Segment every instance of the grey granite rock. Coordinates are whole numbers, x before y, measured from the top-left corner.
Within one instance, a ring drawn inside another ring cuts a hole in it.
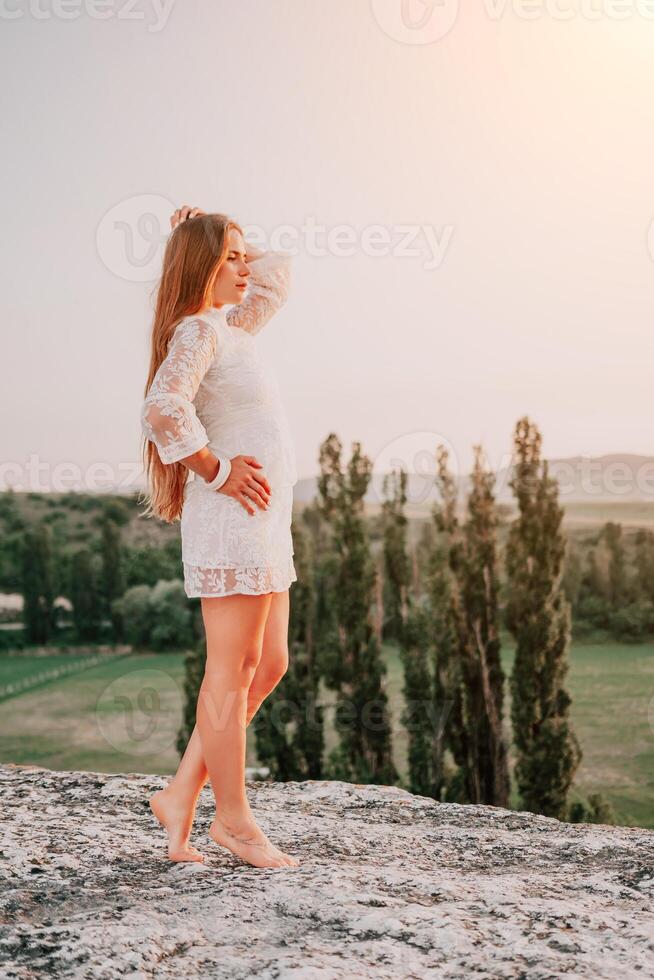
[[[205,854],[206,864],[173,864],[166,859],[163,833],[149,811],[146,797],[166,783],[166,778],[140,774],[113,775],[0,765],[0,800],[2,812],[2,871],[0,973],[2,977],[267,978],[409,977],[484,978],[642,978],[654,976],[654,832],[634,828],[563,824],[553,819],[493,807],[440,804],[398,789],[333,782],[247,783],[253,811],[272,840],[301,858],[300,868],[255,870],[206,838],[212,811],[211,790],[205,786],[199,806],[194,842]]]

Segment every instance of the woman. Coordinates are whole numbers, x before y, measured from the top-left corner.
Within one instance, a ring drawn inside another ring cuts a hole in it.
[[[247,862],[258,867],[298,866],[297,859],[276,847],[257,824],[248,803],[245,787],[246,726],[288,668],[289,585],[296,580],[291,532],[293,489],[297,476],[293,445],[276,381],[264,363],[253,337],[288,298],[291,259],[279,253],[262,251],[245,242],[239,223],[221,214],[209,214],[184,206],[171,217],[172,232],[165,250],[153,325],[150,369],[141,416],[150,502],[144,516],[153,514],[170,523],[180,517],[185,592],[190,597],[200,597],[207,652],[205,672],[198,699],[195,726],[180,765],[170,784],[150,799],[151,810],[168,833],[168,857],[174,861],[203,861],[203,855],[189,843],[198,795],[209,777],[217,806],[209,836]]]

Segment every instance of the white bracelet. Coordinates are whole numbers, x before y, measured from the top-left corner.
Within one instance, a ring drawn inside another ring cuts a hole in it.
[[[229,476],[231,471],[231,460],[226,456],[220,454],[216,454],[219,461],[219,469],[217,475],[210,481],[205,481],[206,489],[213,490],[217,490],[225,483]]]

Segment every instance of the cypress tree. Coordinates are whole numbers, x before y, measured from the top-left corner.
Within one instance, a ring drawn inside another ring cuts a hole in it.
[[[582,562],[578,547],[574,545],[573,541],[568,540],[568,545],[564,567],[563,579],[562,580],[565,594],[571,605],[571,609],[575,609],[580,597],[582,584],[584,576]]]
[[[451,730],[452,752],[461,769],[461,779],[468,801],[507,807],[510,787],[506,746],[502,731],[504,676],[501,666],[498,615],[498,579],[496,545],[497,517],[493,493],[494,477],[483,465],[481,446],[474,446],[475,457],[465,525],[461,529],[455,514],[456,493],[452,478],[446,475],[447,455],[440,456],[439,481],[446,504],[441,516],[441,527],[450,537],[449,562],[454,577],[450,591],[461,697],[453,706],[455,710]]]
[[[592,596],[603,598],[607,597],[608,588],[605,584],[601,569],[599,565],[596,548],[592,547],[588,553],[587,558],[587,567],[586,572],[582,580],[582,585],[586,592]]]
[[[619,609],[627,600],[628,586],[624,547],[622,537],[622,525],[612,522],[607,522],[603,529],[602,535],[608,549],[609,557],[608,571],[609,587],[609,600],[613,609]]]
[[[383,637],[387,640],[394,640],[401,644],[409,610],[409,592],[411,576],[411,567],[407,551],[407,519],[404,512],[407,499],[406,488],[408,479],[406,470],[393,471],[389,474],[385,474],[383,481],[383,494],[382,511],[384,592],[383,603],[385,615],[384,620]]]
[[[269,767],[272,778],[281,781],[322,778],[322,757],[324,745],[324,710],[319,701],[320,676],[315,639],[316,597],[314,582],[314,560],[309,532],[298,523],[293,527],[294,555],[298,578],[291,589],[289,632],[289,667],[281,681],[262,704],[253,719],[257,756],[261,763]]]
[[[371,478],[372,463],[361,451],[360,443],[356,442],[345,474],[341,468],[341,442],[332,432],[320,447],[320,475],[318,481],[321,511],[331,527],[335,560],[332,564],[334,591],[330,597],[336,621],[335,645],[325,665],[327,684],[338,692],[335,714],[335,726],[340,738],[339,748],[332,756],[333,771],[338,778],[352,779],[359,782],[396,783],[398,776],[392,761],[392,731],[383,679],[386,672],[371,616],[375,585],[375,569],[372,561],[364,518],[364,497]]]
[[[409,790],[415,793],[440,799],[444,790],[445,773],[444,760],[444,724],[448,709],[440,684],[439,665],[434,655],[434,636],[441,638],[440,625],[436,626],[433,611],[429,607],[429,596],[419,594],[420,575],[409,556],[407,546],[407,520],[405,514],[407,474],[402,470],[386,476],[383,483],[384,497],[382,508],[383,553],[385,578],[388,584],[386,605],[391,611],[387,632],[398,644],[403,670],[403,688],[404,706],[400,718],[408,737]],[[424,550],[428,539],[433,547],[433,538],[423,532],[421,560],[424,574],[425,557]]]
[[[635,590],[641,598],[654,602],[654,533],[650,530],[639,529],[636,535],[634,560],[635,572]]]
[[[428,564],[429,604],[431,615],[433,672],[432,695],[434,714],[443,718],[443,724],[436,729],[432,745],[432,796],[436,799],[465,803],[470,802],[468,767],[470,753],[469,744],[470,740],[464,709],[464,691],[461,659],[459,653],[459,623],[457,595],[458,589],[454,568],[458,567],[460,546],[460,529],[457,515],[457,486],[448,468],[448,453],[443,445],[437,448],[437,470],[436,483],[442,500],[434,505],[432,515],[436,532],[433,542],[434,546]],[[454,770],[448,770],[445,759],[449,749],[455,764]]]
[[[430,634],[428,616],[425,610],[413,603],[404,622],[400,652],[403,668],[403,693],[405,705],[400,718],[408,737],[409,791],[426,796],[433,796],[432,758],[435,727],[432,723],[433,714],[429,696],[432,686],[432,674],[429,654],[430,646]]]
[[[48,525],[41,523],[36,527],[28,529],[23,536],[21,552],[21,589],[24,603],[23,618],[28,643],[39,644],[46,644],[52,636],[54,624],[54,594],[53,581],[54,577],[53,560],[52,533]]]
[[[430,795],[432,783],[431,758],[433,732],[430,693],[432,682],[429,657],[430,637],[426,614],[410,591],[413,569],[407,550],[407,521],[404,511],[407,498],[406,489],[408,477],[405,470],[393,471],[383,479],[382,526],[382,569],[386,586],[384,607],[388,612],[385,622],[385,638],[396,640],[403,668],[403,685],[404,707],[400,718],[408,737],[409,789],[416,794]]]
[[[415,594],[424,595],[428,592],[432,558],[436,545],[436,531],[432,513],[429,521],[424,523],[420,528],[418,539],[415,549],[412,573],[412,590]]]
[[[121,619],[114,606],[114,600],[120,599],[125,591],[125,587],[120,529],[114,520],[105,515],[102,521],[101,547],[102,569],[102,598],[106,615],[111,619],[114,638],[120,638],[123,632]]]
[[[87,549],[80,549],[73,555],[70,576],[70,590],[73,607],[73,620],[78,637],[82,640],[96,640],[100,634],[102,613],[92,553]]]
[[[565,553],[565,538],[561,530],[563,511],[558,502],[558,484],[548,473],[547,460],[541,461],[541,436],[536,426],[525,416],[517,424],[514,436],[515,462],[510,484],[517,499],[519,515],[511,526],[506,551],[508,586],[507,623],[516,641],[515,661],[511,679],[513,732],[517,758],[515,773],[524,808],[561,819],[566,813],[568,792],[581,757],[581,751],[569,721],[570,698],[563,685],[568,666],[567,658],[570,635],[570,607],[562,588],[562,570]]]

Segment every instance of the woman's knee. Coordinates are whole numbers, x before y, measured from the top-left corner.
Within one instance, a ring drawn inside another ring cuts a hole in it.
[[[257,677],[261,679],[264,684],[270,687],[275,686],[283,677],[288,669],[289,661],[288,647],[285,645],[275,645],[274,649],[266,649],[257,672]]]
[[[242,650],[238,659],[239,666],[242,671],[247,673],[256,670],[261,660],[262,650],[261,645],[252,644],[254,645],[247,646]]]
[[[261,647],[252,646],[241,650],[236,656],[234,660],[233,671],[238,685],[244,688],[248,688],[257,672],[261,659]]]
[[[209,656],[205,668],[205,675],[210,683],[213,680],[220,683],[228,682],[237,686],[248,687],[257,671],[261,658],[261,646],[255,645],[240,647],[231,651],[223,649],[218,652],[216,656]]]

